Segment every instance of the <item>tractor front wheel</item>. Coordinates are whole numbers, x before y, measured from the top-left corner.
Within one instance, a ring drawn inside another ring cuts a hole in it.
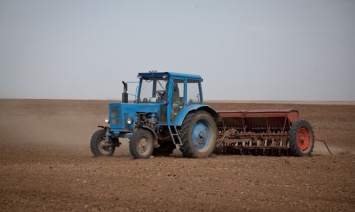
[[[211,155],[216,145],[217,135],[217,130],[216,125],[214,120],[210,114],[204,111],[198,111],[189,114],[186,116],[181,128],[181,139],[183,144],[180,149],[184,156],[190,158],[203,158],[207,157]]]
[[[298,120],[291,126],[288,137],[289,142],[292,153],[296,156],[311,156],[312,151],[314,146],[314,133],[310,123],[305,120]]]
[[[104,157],[111,156],[113,155],[115,150],[115,146],[113,146],[108,142],[106,142],[106,133],[105,129],[100,129],[102,130],[97,130],[92,136],[90,143],[90,147],[92,152],[95,157]]]
[[[134,159],[147,159],[152,155],[154,148],[154,144],[152,135],[149,131],[142,129],[138,129],[133,132],[133,133],[130,139],[129,146],[130,152]]]

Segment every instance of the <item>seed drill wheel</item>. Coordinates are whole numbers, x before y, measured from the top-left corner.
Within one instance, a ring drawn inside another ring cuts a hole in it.
[[[289,142],[291,151],[292,151],[295,156],[310,156],[312,152],[314,145],[314,133],[312,128],[310,124],[305,120],[298,120],[291,126],[288,137]]]
[[[134,159],[145,159],[149,158],[152,154],[153,153],[154,145],[152,134],[148,131],[143,129],[139,129],[135,130],[130,139],[129,146],[130,152]]]
[[[91,150],[94,156],[99,157],[111,156],[114,154],[115,148],[114,146],[110,145],[110,143],[106,142],[106,131],[103,129],[99,130],[97,130],[92,136],[91,140],[90,145]]]
[[[202,158],[207,157],[211,155],[216,145],[217,135],[217,130],[216,125],[214,120],[210,114],[204,111],[196,111],[198,112],[191,113],[186,116],[181,128],[181,139],[184,145],[180,146],[180,150],[185,157],[194,158]]]

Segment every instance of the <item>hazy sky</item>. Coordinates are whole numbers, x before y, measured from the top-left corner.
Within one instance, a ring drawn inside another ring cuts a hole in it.
[[[135,81],[138,72],[152,70],[202,74],[205,99],[252,100],[324,100],[355,101],[355,0],[245,0],[217,1],[200,0],[159,1],[105,0],[0,0],[0,98],[50,98],[79,99],[121,99],[122,80]]]

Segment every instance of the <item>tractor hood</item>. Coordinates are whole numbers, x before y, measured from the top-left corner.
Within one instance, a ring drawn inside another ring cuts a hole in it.
[[[137,113],[159,113],[160,104],[151,104],[147,103],[143,104],[129,103],[110,103],[108,106],[109,111],[110,129],[112,131],[117,135],[121,132],[132,132],[137,121]]]

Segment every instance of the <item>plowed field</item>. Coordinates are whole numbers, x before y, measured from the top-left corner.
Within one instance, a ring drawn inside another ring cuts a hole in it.
[[[103,120],[107,113],[107,101],[45,100],[9,100],[1,99],[0,107],[0,211],[50,211],[54,210],[71,211],[190,211],[236,211],[240,210],[263,211],[355,211],[355,103],[264,103],[220,102],[214,101],[209,104],[218,110],[279,109],[299,109],[301,118],[309,121],[313,126],[316,138],[326,141],[334,155],[328,152],[322,143],[316,142],[313,156],[301,158],[291,157],[216,155],[206,159],[191,159],[183,158],[177,149],[171,157],[157,157],[146,160],[135,160],[131,158],[128,148],[128,140],[122,140],[123,144],[115,153],[113,157],[105,158],[93,158],[89,146],[89,140],[97,125],[104,125]]]

